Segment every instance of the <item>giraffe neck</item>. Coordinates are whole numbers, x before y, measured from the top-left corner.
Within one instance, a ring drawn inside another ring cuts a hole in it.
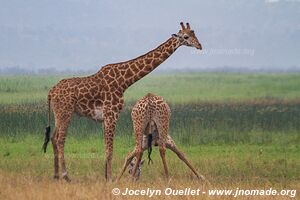
[[[123,63],[119,63],[120,65],[118,66],[119,70],[124,72],[123,76],[125,80],[121,86],[124,92],[129,86],[130,86],[146,75],[152,71],[168,58],[170,55],[174,53],[176,49],[180,46],[180,42],[175,38],[171,37],[165,42],[156,48],[145,54],[132,60]]]

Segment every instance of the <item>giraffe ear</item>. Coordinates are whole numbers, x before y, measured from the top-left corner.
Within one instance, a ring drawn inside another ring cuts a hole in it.
[[[172,34],[172,37],[176,37],[174,38],[180,37],[176,34]]]

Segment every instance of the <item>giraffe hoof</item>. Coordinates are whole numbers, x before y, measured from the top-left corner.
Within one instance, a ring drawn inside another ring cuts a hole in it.
[[[64,176],[63,178],[66,182],[70,183],[71,181],[71,180],[68,176]]]
[[[205,177],[202,175],[201,174],[198,178],[202,181],[206,181]]]
[[[55,180],[59,180],[59,176],[58,175],[54,175],[53,178]]]

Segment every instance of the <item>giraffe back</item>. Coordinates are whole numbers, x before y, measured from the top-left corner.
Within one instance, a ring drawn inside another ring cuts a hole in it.
[[[132,110],[131,116],[134,124],[139,122],[145,123],[144,125],[144,129],[149,128],[149,133],[153,132],[154,127],[155,129],[154,123],[157,124],[159,120],[163,119],[168,120],[170,119],[171,113],[170,108],[166,102],[163,98],[163,97],[149,93],[148,94],[139,100],[134,106]],[[150,125],[147,127],[148,123]]]

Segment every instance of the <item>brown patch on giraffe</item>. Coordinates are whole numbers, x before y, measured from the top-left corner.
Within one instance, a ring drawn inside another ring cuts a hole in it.
[[[79,102],[82,104],[87,104],[88,100],[89,99],[83,98],[82,99],[81,98]]]
[[[152,61],[152,59],[145,59],[145,64],[147,65],[151,63]]]
[[[112,82],[111,85],[110,91],[112,92],[118,89],[119,85],[116,80]]]
[[[136,74],[139,70],[136,65],[136,64],[133,63],[131,66],[131,68],[134,74]]]
[[[95,102],[95,106],[98,107],[102,106],[103,104],[101,100],[96,100]]]
[[[87,93],[88,91],[89,90],[85,87],[82,88],[78,91],[83,94]]]
[[[86,104],[80,104],[79,106],[82,110],[87,111],[88,110]]]
[[[105,106],[109,107],[111,104],[110,100],[106,100],[105,102],[104,100],[104,106]],[[111,100],[111,97],[110,98]]]
[[[144,77],[147,73],[148,75],[148,72],[143,70],[141,71],[140,71],[138,75],[140,77]]]
[[[95,83],[97,79],[96,80],[96,76],[91,76],[90,81],[94,83]]]
[[[146,65],[144,69],[146,70],[144,71],[151,71],[153,69],[151,65]]]
[[[121,72],[116,68],[114,68],[115,77],[120,77]]]
[[[154,55],[154,57],[155,59],[160,57],[161,53],[159,53],[155,52]]]
[[[107,84],[109,84],[113,81],[115,80],[115,79],[109,76],[106,77]]]
[[[105,97],[106,101],[111,101],[111,94],[107,93],[106,93]]]
[[[83,96],[87,99],[93,99],[92,95],[89,93],[87,93]]]
[[[126,73],[125,74],[125,79],[127,79],[133,76],[133,71],[132,73],[131,69],[127,69]]]
[[[164,101],[160,99],[161,100],[156,101],[157,104],[160,104],[164,102]]]
[[[168,49],[167,48],[167,52],[170,54],[172,54],[174,52],[172,48]]]
[[[156,59],[157,60],[153,60],[152,65],[153,67],[158,65],[162,62],[160,60]]]
[[[101,71],[97,73],[96,74],[96,78],[97,76],[96,80],[100,80],[104,77],[104,73]]]
[[[111,77],[115,77],[116,74],[115,73],[113,69],[110,69],[109,74]]]
[[[153,51],[152,51],[148,53],[146,57],[151,58],[153,57]]]
[[[169,57],[169,53],[168,55],[165,51],[162,55],[163,60],[164,59],[167,59]]]
[[[119,110],[117,106],[112,106],[112,110],[115,112],[119,112],[117,111]],[[114,104],[112,105],[116,105],[118,104]]]
[[[122,110],[123,106],[123,105],[124,104],[120,103],[117,105],[118,109],[118,110]]]
[[[95,94],[99,89],[95,86],[94,86],[89,89],[89,93],[91,93],[94,97]]]
[[[123,96],[123,94],[120,90],[116,90],[118,91],[115,91],[115,94],[120,98],[124,97]]]
[[[125,81],[125,80],[122,76],[118,78],[117,81],[119,84],[120,85],[124,83]]]
[[[88,107],[93,110],[94,108],[94,101],[90,100],[89,102],[88,100]]]
[[[143,62],[139,62],[135,64],[138,66],[136,67],[140,70],[139,71],[143,69],[144,65],[144,63]]]
[[[124,76],[126,72],[125,70],[122,70],[120,71],[122,76]]]
[[[96,99],[102,99],[102,95],[99,93],[98,93],[93,97]]]
[[[103,88],[104,90],[105,91],[109,91],[109,85],[107,84],[105,84]]]

